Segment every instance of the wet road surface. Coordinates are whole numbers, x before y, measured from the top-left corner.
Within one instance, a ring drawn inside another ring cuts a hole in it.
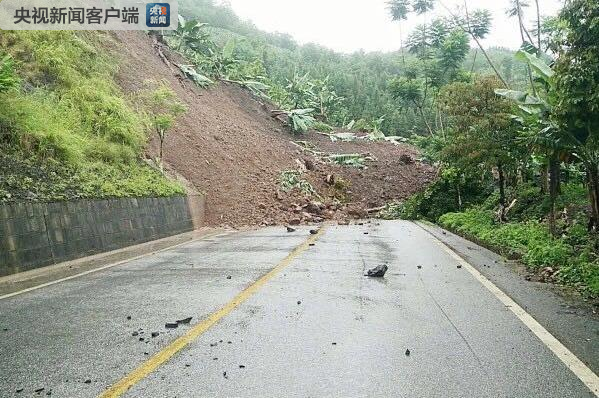
[[[0,397],[38,396],[75,397],[120,396],[112,387],[124,383],[129,388],[122,397],[415,397],[592,397],[596,395],[509,309],[440,246],[430,234],[412,222],[386,222],[346,226],[327,226],[319,236],[310,235],[308,227],[289,234],[281,227],[233,234],[196,241],[112,268],[0,301]],[[381,264],[390,266],[385,279],[364,278],[365,270]],[[165,324],[193,316],[191,323],[167,330]]]

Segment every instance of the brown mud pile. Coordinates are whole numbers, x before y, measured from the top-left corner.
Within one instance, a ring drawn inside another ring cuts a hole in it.
[[[188,107],[188,112],[178,120],[165,142],[165,162],[168,168],[182,176],[207,196],[207,221],[210,226],[243,226],[318,222],[328,219],[343,220],[367,217],[367,210],[381,206],[392,200],[401,200],[426,187],[436,176],[435,169],[418,161],[418,152],[410,146],[368,142],[332,142],[329,138],[314,132],[295,136],[278,120],[271,117],[270,105],[261,103],[247,91],[233,84],[219,83],[208,89],[201,89],[183,77],[176,67],[167,65],[150,37],[139,32],[115,33],[114,53],[120,60],[118,81],[125,93],[133,93],[142,89],[147,80],[164,81]],[[280,186],[281,173],[286,170],[302,170],[301,178],[311,183],[318,195],[305,195],[297,189],[286,192]],[[374,160],[366,161],[367,169],[335,165],[326,161],[321,153],[352,153],[369,154]],[[148,157],[156,157],[157,144],[154,139],[147,149]],[[185,62],[177,55],[163,49],[166,58],[180,62]],[[311,151],[305,150],[293,142],[306,141]]]

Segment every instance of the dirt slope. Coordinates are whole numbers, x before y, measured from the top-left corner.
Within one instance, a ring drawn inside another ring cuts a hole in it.
[[[435,169],[418,162],[409,162],[418,157],[417,151],[407,146],[397,146],[387,143],[332,143],[328,138],[316,133],[295,137],[277,120],[272,118],[267,107],[254,99],[250,93],[234,85],[220,83],[207,90],[200,89],[180,75],[175,67],[169,68],[158,55],[150,38],[141,32],[115,33],[116,42],[115,51],[121,59],[118,80],[124,90],[130,93],[140,90],[146,80],[162,80],[167,82],[189,109],[170,133],[165,143],[165,161],[169,167],[188,180],[199,190],[207,193],[207,218],[210,225],[238,226],[321,221],[325,218],[345,219],[349,212],[354,217],[364,216],[364,209],[379,206],[392,199],[402,199],[421,189],[436,176]],[[317,151],[336,153],[371,153],[377,160],[369,163],[366,170],[338,166],[325,163],[293,144],[292,140],[304,140],[314,145]],[[295,191],[285,193],[278,188],[281,171],[303,167],[306,163],[310,169],[301,176],[312,183],[320,195],[317,206],[306,206],[315,200]],[[152,157],[156,154],[156,141],[147,150]],[[333,200],[334,195],[348,204],[340,205]],[[177,60],[177,55],[166,52],[167,58]]]

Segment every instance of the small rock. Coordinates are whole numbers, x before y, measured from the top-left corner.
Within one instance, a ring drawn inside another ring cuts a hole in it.
[[[312,235],[316,235],[318,232],[318,230],[316,229],[312,229],[311,231],[310,229],[310,234]]]
[[[16,389],[16,393],[20,393],[25,389],[21,388],[17,388],[19,389]]]
[[[131,320],[133,318],[131,316],[127,316],[126,318],[127,320]]]
[[[297,304],[300,305],[301,305],[301,301],[297,301]]]
[[[145,341],[145,338],[141,337],[139,339],[140,343],[141,342]]]
[[[154,338],[158,337],[160,333],[158,332],[152,332],[151,335],[152,338]]]
[[[228,341],[227,344],[232,344],[232,342],[230,341]]]
[[[83,382],[86,384],[91,384],[91,379],[88,379]]]
[[[213,360],[218,360],[218,358],[216,357],[214,357]]]
[[[239,365],[240,370],[241,369],[244,369],[245,367],[245,365]]]
[[[184,319],[178,320],[175,322],[178,324],[190,324],[190,323],[193,318],[194,317],[189,317]],[[230,276],[226,279],[230,279],[231,278]]]
[[[184,367],[188,367],[192,366],[188,363],[184,365],[186,366]]]
[[[135,330],[132,334],[133,337],[135,337],[139,335],[140,334],[136,331]]]
[[[364,235],[368,235],[370,233],[368,232],[364,232]]]
[[[225,370],[223,373],[223,377],[226,379],[228,379],[227,373]]]
[[[33,391],[38,394],[45,390],[45,388],[41,387],[43,388],[39,388],[35,390]]]
[[[462,268],[462,265],[457,265],[457,268],[460,269]]]
[[[170,323],[170,322],[165,324],[165,328],[169,329],[173,329],[178,327],[179,324],[175,322],[174,323]]]
[[[332,345],[337,345],[337,343],[336,342],[332,342]]]
[[[291,233],[296,231],[296,229],[289,226],[286,227],[288,233]]]
[[[443,236],[444,235],[447,235],[447,232],[446,231],[442,231]]]
[[[46,394],[48,396],[52,395],[52,391],[47,391]]]
[[[420,265],[417,266],[418,269],[422,269],[422,266]]]
[[[364,276],[373,277],[382,278],[388,270],[388,266],[386,265],[381,265],[377,267],[369,270],[368,270],[366,275]]]
[[[218,343],[210,343],[210,347],[216,347]]]
[[[309,246],[311,247],[315,246],[315,243],[310,243]]]
[[[409,349],[406,349],[405,354],[406,356],[410,356],[411,352]]]
[[[232,280],[232,276],[230,274],[229,277],[228,275],[226,279],[230,280],[231,278]]]

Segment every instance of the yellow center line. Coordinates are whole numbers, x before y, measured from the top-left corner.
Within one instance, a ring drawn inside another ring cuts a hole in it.
[[[174,341],[142,364],[99,396],[99,398],[113,398],[120,397],[132,387],[138,383],[162,365],[168,361],[182,349],[194,341],[228,314],[258,291],[264,285],[278,274],[287,266],[299,255],[309,248],[309,245],[317,241],[320,236],[324,233],[324,228],[321,228],[318,233],[309,237],[304,243],[297,247],[291,252],[274,268],[236,296],[224,306],[196,325],[185,334]]]

